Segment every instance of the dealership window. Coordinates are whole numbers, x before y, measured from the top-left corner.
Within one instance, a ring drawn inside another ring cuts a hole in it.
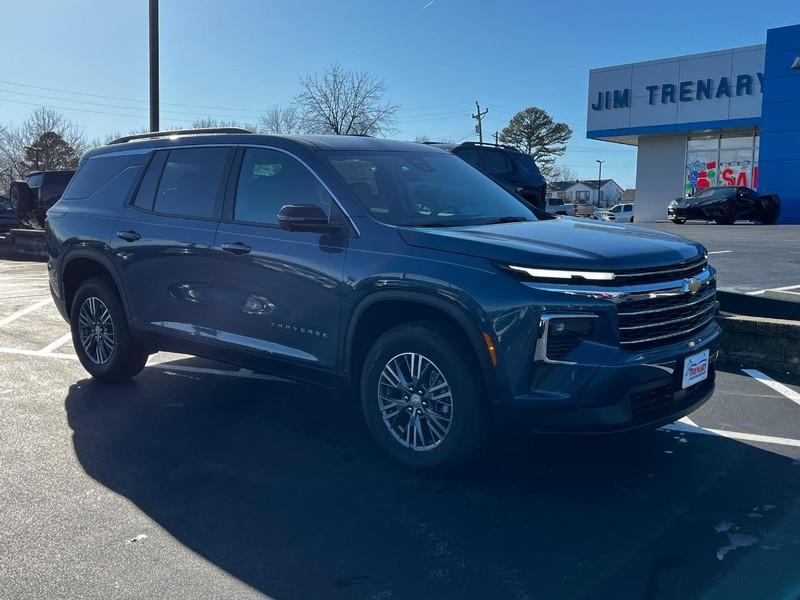
[[[758,181],[758,156],[759,136],[756,130],[727,132],[720,134],[690,136],[687,143],[686,164],[686,176],[684,182],[684,194],[690,196],[707,187],[740,185],[756,189]]]

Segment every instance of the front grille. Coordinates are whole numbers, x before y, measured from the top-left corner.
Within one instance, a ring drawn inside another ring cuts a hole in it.
[[[695,293],[689,292],[680,294],[661,296],[654,292],[649,298],[620,302],[617,306],[619,326],[619,337],[622,347],[629,350],[640,350],[677,342],[690,337],[714,320],[717,310],[715,281],[712,279]]]
[[[703,257],[690,261],[658,269],[639,270],[627,271],[617,271],[613,281],[615,285],[633,285],[671,281],[678,279],[692,277],[697,275],[703,272],[707,265],[707,260]]]

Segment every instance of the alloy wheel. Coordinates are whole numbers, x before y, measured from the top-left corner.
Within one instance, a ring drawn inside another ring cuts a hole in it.
[[[453,398],[450,385],[440,370],[430,359],[419,353],[408,352],[396,355],[389,360],[381,372],[378,384],[378,404],[384,424],[395,440],[405,447],[415,451],[429,451],[439,446],[446,438],[451,429],[453,416]]]
[[[114,326],[109,309],[100,299],[94,296],[90,296],[83,301],[79,313],[78,333],[80,342],[87,357],[96,364],[103,365],[109,361],[113,352],[115,343]]]

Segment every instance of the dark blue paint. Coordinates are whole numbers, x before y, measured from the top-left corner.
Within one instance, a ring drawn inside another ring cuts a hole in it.
[[[648,350],[623,351],[617,342],[616,306],[605,299],[539,290],[503,268],[509,264],[581,270],[657,269],[699,257],[704,247],[670,234],[648,229],[566,219],[465,227],[416,229],[390,226],[373,219],[318,154],[319,150],[375,150],[443,152],[430,146],[355,137],[288,137],[244,135],[217,135],[135,142],[93,150],[88,157],[129,150],[145,149],[135,163],[142,175],[125,190],[106,195],[107,185],[84,199],[65,197],[50,211],[46,233],[54,282],[51,293],[62,314],[68,314],[66,278],[75,259],[94,260],[117,285],[134,335],[151,348],[187,352],[288,377],[332,386],[346,384],[356,369],[352,343],[361,314],[387,300],[438,310],[461,328],[480,367],[490,398],[499,411],[525,409],[540,425],[549,427],[622,428],[631,425],[625,398],[632,387],[661,380],[690,354],[718,346],[719,328],[713,323],[697,334],[698,346],[690,348],[686,340]],[[133,206],[137,186],[149,194],[148,173],[155,171],[156,160],[141,170],[156,150],[205,144],[231,146],[266,145],[294,154],[325,182],[350,219],[334,207],[335,219],[346,226],[333,233],[290,232],[274,226],[235,223],[231,219],[236,160],[229,161],[214,219],[163,216]],[[550,365],[533,368],[533,358],[540,318],[543,312],[586,311],[598,315],[597,337],[574,350],[579,365]],[[485,332],[494,341],[498,362],[492,367],[482,336]],[[686,401],[701,403],[714,389],[710,383]],[[246,244],[250,252],[233,254],[223,249],[232,244]],[[131,242],[120,238],[118,232],[135,231],[140,237]]]

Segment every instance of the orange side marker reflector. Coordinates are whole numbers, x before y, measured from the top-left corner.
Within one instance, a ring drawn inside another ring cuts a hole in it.
[[[497,357],[494,345],[490,336],[485,332],[482,333],[493,367],[497,365]]]

